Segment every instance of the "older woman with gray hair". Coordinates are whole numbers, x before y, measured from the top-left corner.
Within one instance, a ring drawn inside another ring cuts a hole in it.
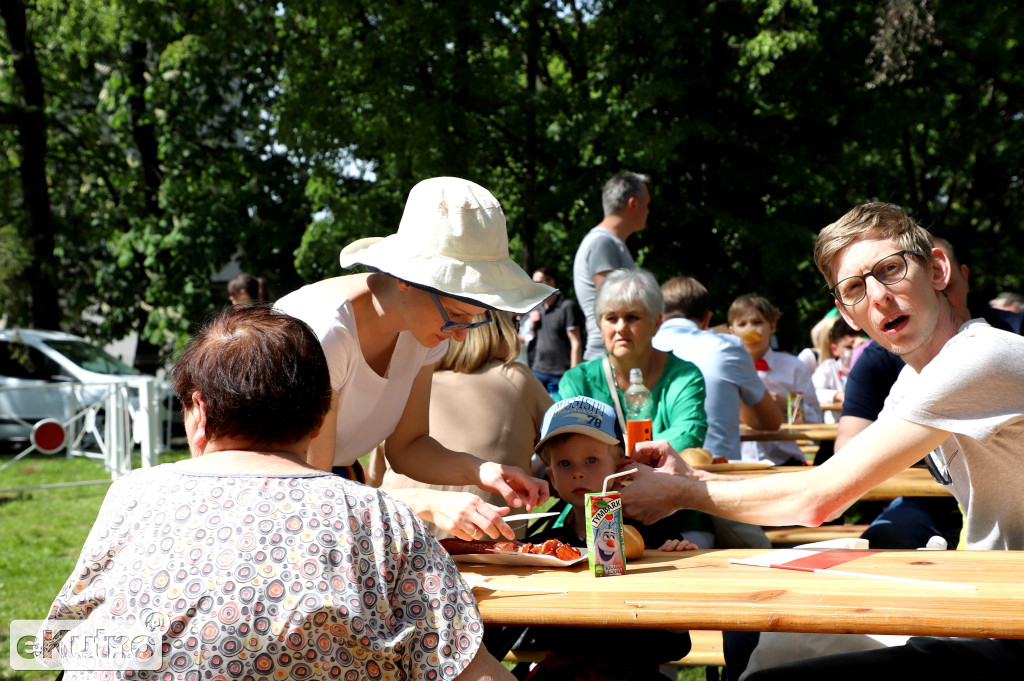
[[[595,315],[606,350],[605,356],[577,365],[562,376],[558,392],[562,398],[584,395],[615,405],[624,405],[623,393],[630,384],[630,369],[639,368],[653,399],[653,438],[668,440],[676,450],[702,446],[707,428],[707,420],[704,408],[705,388],[703,376],[696,365],[654,348],[651,340],[663,321],[664,302],[660,288],[654,277],[648,271],[619,269],[609,274],[602,283],[595,300]]]
[[[595,315],[606,350],[603,356],[576,366],[565,373],[560,381],[558,392],[560,399],[578,396],[587,396],[615,406],[625,433],[624,390],[630,386],[630,369],[639,368],[652,398],[652,433],[655,440],[668,440],[677,451],[703,445],[707,427],[704,378],[696,365],[654,348],[651,340],[663,321],[664,302],[658,281],[647,271],[618,269],[611,272],[602,282],[595,299]],[[669,516],[665,531],[673,533],[682,528],[682,536],[701,548],[710,548],[714,538],[710,516],[688,511],[684,517]],[[645,539],[649,546],[656,542],[644,529]]]

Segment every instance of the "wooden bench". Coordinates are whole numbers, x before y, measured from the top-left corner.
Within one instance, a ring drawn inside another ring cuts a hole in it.
[[[725,667],[722,635],[721,631],[692,630],[689,632],[691,641],[691,650],[686,656],[670,663],[677,666]],[[512,650],[505,656],[504,661],[509,662],[538,662],[542,660],[548,655],[548,651],[526,650]]]
[[[802,544],[834,539],[858,538],[868,528],[868,524],[859,524],[853,525],[845,524],[843,525],[824,525],[817,527],[796,527],[766,528],[765,532],[774,547],[790,547]]]
[[[725,667],[722,631],[696,630],[690,630],[691,650],[685,657],[671,663],[680,666]]]

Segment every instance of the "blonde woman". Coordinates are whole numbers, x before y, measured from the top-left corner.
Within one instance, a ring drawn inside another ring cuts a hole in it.
[[[430,432],[442,445],[454,450],[477,452],[481,458],[509,467],[530,471],[530,463],[544,414],[553,401],[547,391],[526,365],[516,361],[521,349],[514,315],[497,310],[490,314],[494,322],[474,330],[462,343],[450,344],[446,354],[436,367],[433,375],[429,415]],[[501,496],[474,486],[424,484],[394,472],[379,449],[374,455],[371,470],[383,470],[381,488],[390,492],[401,489],[401,497],[407,499],[419,497],[421,505],[427,505],[425,500],[441,491],[477,495],[489,504],[503,505]],[[451,535],[434,525],[432,529],[439,538]],[[517,528],[517,534],[521,535],[524,528]]]

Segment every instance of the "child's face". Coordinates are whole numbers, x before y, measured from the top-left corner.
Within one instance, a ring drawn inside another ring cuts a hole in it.
[[[839,342],[831,344],[831,349],[833,358],[838,359],[842,357],[847,350],[852,352],[862,341],[862,337],[855,335],[842,337]]]
[[[770,346],[771,336],[776,330],[776,323],[767,321],[758,311],[751,311],[735,318],[729,325],[730,332],[741,339],[745,347],[754,359],[759,359],[765,355]]]
[[[585,435],[573,433],[562,437],[555,444],[547,474],[559,496],[568,503],[576,508],[583,507],[586,493],[601,492],[605,478],[616,472],[618,459],[618,448],[601,442]]]

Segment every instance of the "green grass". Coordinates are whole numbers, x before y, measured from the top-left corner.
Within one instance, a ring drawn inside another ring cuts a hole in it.
[[[107,481],[101,484],[11,492],[0,491],[0,571],[0,681],[18,680],[53,679],[54,673],[11,671],[9,664],[10,657],[9,626],[13,619],[42,619],[47,613],[53,599],[71,572],[109,486],[110,477],[100,461],[78,457],[68,459],[63,456],[34,454],[15,463],[0,474],[0,490],[76,481]],[[161,461],[171,461],[187,457],[187,450],[172,450],[161,455]],[[0,455],[0,465],[6,464],[14,455]]]
[[[50,681],[56,675],[52,672],[31,672],[10,670],[9,622],[18,619],[42,619],[46,615],[53,600],[71,572],[109,486],[109,476],[100,461],[78,457],[70,459],[60,455],[43,455],[35,454],[19,461],[0,473],[0,490],[77,481],[107,481],[100,484],[10,492],[0,491],[0,681]],[[678,681],[696,681],[705,679],[704,667],[680,668]],[[188,450],[172,450],[161,455],[161,463],[188,457]],[[7,463],[13,455],[0,455],[0,465]]]

